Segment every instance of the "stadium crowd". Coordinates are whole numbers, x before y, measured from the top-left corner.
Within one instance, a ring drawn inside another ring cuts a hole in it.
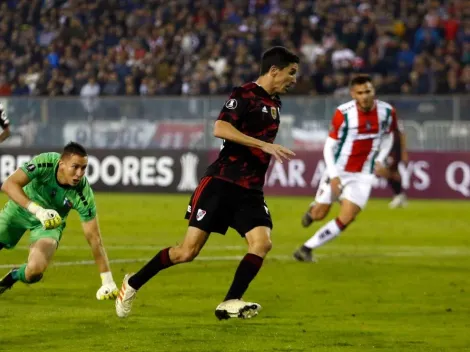
[[[258,62],[263,50],[274,45],[286,46],[302,56],[300,74],[294,94],[346,94],[349,76],[357,72],[371,73],[379,93],[434,94],[470,93],[470,8],[465,0],[437,1],[363,0],[238,0],[234,1],[214,0],[6,0],[0,3],[0,96],[17,96],[26,95],[45,96],[174,95],[225,94],[235,85],[254,79],[259,72]]]

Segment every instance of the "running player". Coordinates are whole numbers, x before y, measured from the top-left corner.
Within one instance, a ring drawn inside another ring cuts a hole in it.
[[[370,76],[361,75],[352,79],[350,86],[350,92],[353,100],[338,107],[334,114],[329,135],[325,143],[323,154],[326,165],[326,171],[322,178],[314,201],[302,218],[302,225],[307,228],[312,222],[324,219],[329,212],[333,201],[339,200],[341,205],[338,217],[323,226],[302,246],[294,254],[294,258],[299,261],[315,261],[312,251],[338,236],[357,216],[366,205],[370,194],[374,177],[375,168],[383,164],[391,149],[393,142],[393,132],[396,128],[396,116],[395,109],[388,103],[375,99],[375,92]]]
[[[250,283],[255,277],[272,245],[270,237],[272,226],[271,216],[264,200],[263,187],[266,173],[272,155],[280,162],[284,159],[289,159],[294,153],[281,145],[273,144],[279,128],[281,103],[278,94],[286,93],[296,82],[299,58],[283,47],[273,47],[262,55],[260,76],[256,82],[252,82],[236,88],[225,104],[214,126],[214,136],[224,140],[224,145],[217,160],[209,167],[192,196],[186,214],[189,224],[184,240],[180,245],[163,249],[134,275],[130,274],[126,275],[116,302],[116,312],[119,317],[129,316],[137,291],[160,271],[176,264],[190,262],[197,256],[212,232],[225,234],[229,227],[235,229],[248,242],[248,251],[239,265],[231,286],[222,303],[217,306],[215,313],[219,319],[237,318],[250,318],[258,314],[261,307],[258,303],[244,302],[242,298]]]

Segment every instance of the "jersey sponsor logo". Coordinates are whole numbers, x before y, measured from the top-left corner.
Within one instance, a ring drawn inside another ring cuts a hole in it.
[[[277,111],[275,107],[271,107],[271,115],[273,119],[276,119],[277,117]]]
[[[73,207],[73,203],[66,197],[64,200],[63,205],[68,208],[71,209]]]
[[[31,172],[35,170],[36,166],[34,164],[30,164],[26,166],[27,170]]]
[[[196,216],[197,221],[201,221],[204,217],[206,215],[206,211],[201,209],[198,209]]]
[[[229,109],[234,109],[236,108],[238,104],[236,99],[231,99],[226,102],[225,107]]]

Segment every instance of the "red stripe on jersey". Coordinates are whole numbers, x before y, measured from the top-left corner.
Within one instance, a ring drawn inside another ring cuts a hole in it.
[[[373,143],[373,139],[357,139],[353,141],[351,153],[345,166],[345,171],[352,172],[361,172],[365,163],[367,160],[372,150]],[[357,111],[358,115],[358,134],[371,134],[379,132],[379,120],[377,108],[376,106],[375,108],[368,112],[364,112],[358,109]]]
[[[339,130],[344,121],[344,116],[339,109],[336,109],[331,122],[329,133],[329,137],[333,138],[334,139],[338,139],[338,136]]]
[[[373,139],[366,139],[362,140],[354,140],[352,148],[351,153],[345,166],[345,171],[350,172],[361,172],[364,165],[372,149],[373,143]]]

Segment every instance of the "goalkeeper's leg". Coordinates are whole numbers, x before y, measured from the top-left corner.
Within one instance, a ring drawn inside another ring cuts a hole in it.
[[[17,212],[13,211],[7,206],[4,210],[0,212],[0,250],[4,248],[6,249],[10,249],[14,248],[24,234],[26,227],[22,226],[21,221],[21,217]],[[17,280],[13,279],[12,274],[18,269],[13,269],[6,275],[0,279],[0,294],[4,293],[6,290],[10,289]]]
[[[0,281],[0,294],[9,289],[18,281],[28,284],[32,284],[40,281],[52,258],[57,248],[57,241],[52,238],[41,238],[31,246],[27,264],[22,265],[18,268],[13,269],[4,277]]]
[[[18,268],[13,269],[4,277],[0,281],[0,294],[11,288],[18,280],[24,283],[31,284],[38,282],[42,279],[43,274],[49,265],[57,248],[58,242],[61,236],[61,229],[48,230],[44,230],[40,229],[35,229],[31,231],[31,239],[33,242],[31,245],[27,263],[22,265]]]

